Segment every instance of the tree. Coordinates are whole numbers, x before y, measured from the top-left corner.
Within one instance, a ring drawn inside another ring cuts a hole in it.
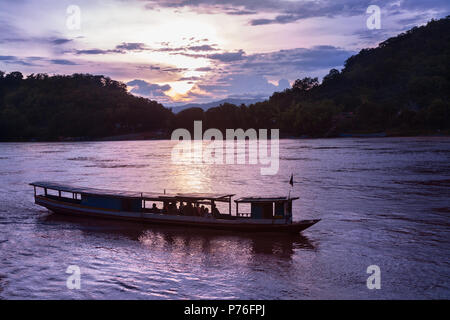
[[[323,79],[323,83],[328,82],[332,80],[337,79],[337,78],[340,74],[339,70],[338,70],[334,68],[329,71],[328,75],[326,75]]]
[[[301,91],[307,91],[312,89],[313,88],[318,86],[319,84],[318,78],[316,76],[315,78],[305,77],[306,78],[294,80],[295,81],[292,87],[294,90]]]
[[[5,76],[6,80],[13,81],[19,81],[23,79],[23,76],[21,72],[19,72],[15,71],[17,72],[12,72]]]
[[[427,125],[432,128],[445,129],[450,127],[450,104],[439,99],[435,99],[430,105],[427,109],[426,117]]]
[[[140,97],[133,96],[126,91],[126,85],[122,83],[103,76],[75,74],[71,76],[49,76],[45,74],[31,74],[25,80],[20,72],[13,72],[0,79],[0,123],[2,127],[0,131],[0,139],[27,139],[31,138],[55,140],[61,137],[81,137],[92,138],[110,135],[149,131],[169,128],[173,116],[172,112],[156,102]]]
[[[204,117],[205,118],[203,109],[194,107],[192,108],[185,109],[176,114],[173,121],[172,128],[173,129],[183,128],[189,130],[193,135],[194,131],[194,121],[204,121]]]

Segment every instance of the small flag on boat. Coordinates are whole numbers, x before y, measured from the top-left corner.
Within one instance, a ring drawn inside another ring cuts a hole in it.
[[[291,177],[289,182],[292,187],[293,187],[294,182],[293,179],[293,174],[291,174]]]

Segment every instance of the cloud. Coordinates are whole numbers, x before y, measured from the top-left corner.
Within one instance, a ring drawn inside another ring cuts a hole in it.
[[[213,54],[207,55],[206,57],[210,59],[217,60],[223,62],[229,62],[236,61],[244,59],[245,52],[242,49],[236,52],[229,52]]]
[[[155,52],[165,52],[184,53],[189,51],[196,52],[217,51],[218,49],[213,47],[215,46],[213,45],[204,44],[202,45],[187,45],[183,47],[179,46],[180,47],[170,47],[168,43],[161,43],[165,46],[164,47],[158,48],[148,49]],[[195,42],[204,41],[208,39],[203,39],[205,40],[198,40],[193,42]],[[189,55],[187,52],[185,55]]]
[[[214,70],[213,68],[209,67],[198,67],[200,68],[196,68],[195,71],[204,72],[208,72]]]
[[[215,51],[219,49],[212,47],[214,46],[208,45],[199,45],[197,46],[190,46],[186,47],[187,50],[194,51]]]
[[[175,54],[182,55],[194,58],[206,58],[211,60],[215,60],[224,63],[228,63],[236,61],[243,60],[245,57],[245,53],[241,48],[240,50],[233,52],[226,52],[211,54],[200,54],[196,53],[178,52],[172,53]],[[197,71],[209,71],[208,67],[204,67],[206,68],[199,68],[195,70]]]
[[[38,61],[42,63],[48,63],[58,65],[78,65],[77,63],[64,59],[49,59],[41,57],[27,57],[23,58],[14,56],[0,56],[0,62],[2,61],[5,63],[9,64],[13,64],[27,66],[37,66],[34,61]]]
[[[116,50],[137,51],[142,51],[147,49],[146,45],[143,43],[125,43],[125,42],[121,44],[116,46]]]
[[[271,24],[275,23],[282,24],[294,22],[302,18],[296,15],[280,15],[272,19],[254,19],[250,21],[250,24],[254,26],[260,25]]]
[[[291,87],[290,82],[286,79],[280,79],[278,83],[277,89],[279,90],[283,90]]]
[[[226,14],[231,15],[253,15],[258,13],[255,11],[245,10],[241,10],[231,9],[226,11]]]
[[[12,64],[26,66],[33,66],[36,64],[32,64],[34,63],[27,61],[30,59],[23,59],[15,56],[11,56],[10,55],[6,56],[0,56],[0,62],[4,62],[6,64]]]
[[[114,49],[91,49],[75,50],[75,54],[80,55],[97,55],[108,54],[113,53],[124,54],[131,51],[138,51],[151,50],[143,43],[129,43],[123,42],[122,44],[116,45]]]
[[[164,47],[160,48],[152,49],[152,51],[159,52],[176,52],[183,51],[186,49],[183,47]]]
[[[63,45],[69,43],[73,41],[73,39],[62,38],[50,37],[40,36],[42,37],[31,36],[21,33],[16,29],[0,23],[0,31],[3,27],[5,28],[4,32],[0,35],[0,43],[29,43],[57,45]],[[1,37],[6,34],[6,37]]]
[[[269,97],[274,91],[281,91],[290,87],[290,81],[307,76],[316,76],[320,78],[327,74],[330,69],[342,67],[346,59],[356,52],[328,45],[322,45],[309,48],[300,48],[264,53],[258,53],[247,55],[242,52],[238,59],[221,59],[220,70],[219,66],[202,68],[197,71],[214,71],[197,80],[193,89],[207,94],[207,98],[215,97],[213,99],[232,97],[248,98],[257,97]]]
[[[71,61],[64,59],[52,59],[48,61],[52,62],[51,63],[59,65],[76,65],[78,64]]]
[[[132,86],[131,93],[150,98],[157,98],[168,97],[165,93],[171,89],[171,86],[167,84],[163,85],[153,84],[143,80],[136,79],[126,83],[130,88]]]
[[[262,18],[260,17],[250,20],[249,24],[255,26],[271,24],[285,24],[308,18],[325,17],[348,16],[364,15],[369,5],[375,4],[381,6],[386,15],[391,11],[399,8],[407,10],[431,10],[444,12],[448,12],[450,7],[448,0],[410,0],[406,1],[390,0],[317,0],[313,1],[309,0],[249,0],[247,1],[237,0],[149,0],[147,3],[147,9],[154,9],[159,7],[174,8],[180,8],[187,7],[202,13],[208,13],[213,14],[222,13],[230,15],[245,15],[258,14],[277,15],[273,17]]]
[[[179,81],[195,81],[203,79],[200,77],[192,76],[190,77],[182,77],[177,80]]]
[[[231,73],[235,74],[240,73],[253,74],[265,76],[271,76],[280,78],[287,77],[293,80],[300,76],[303,73],[321,71],[343,66],[346,59],[357,52],[329,45],[320,45],[309,48],[300,48],[263,53],[257,53],[248,55],[242,50],[232,53],[224,53],[205,56],[211,59],[220,61],[221,72],[226,74]],[[211,67],[197,68],[196,71],[201,71],[208,72],[213,70],[218,71],[218,66],[215,69]]]
[[[227,52],[211,54],[199,54],[177,53],[191,57],[198,58],[207,58],[221,63],[225,65],[234,65],[241,69],[248,69],[260,70],[260,73],[268,74],[281,73],[280,67],[288,67],[295,70],[298,68],[305,70],[314,70],[320,68],[325,68],[343,65],[343,62],[350,56],[356,52],[328,45],[320,45],[309,48],[301,48],[284,50],[268,53],[259,53],[248,55],[241,49],[234,52]],[[195,71],[212,71],[212,67],[196,68]]]
[[[14,56],[0,56],[0,60],[3,61],[8,61],[14,60],[18,59]]]
[[[166,68],[160,69],[160,71],[164,72],[175,73],[179,73],[184,71],[188,71],[186,70],[188,69],[184,68],[168,67]]]
[[[94,49],[86,49],[82,50],[75,50],[75,54],[80,55],[96,55],[112,53],[123,53],[123,51],[117,50],[119,51],[113,50]]]
[[[420,12],[420,13],[407,16],[408,17],[401,18],[397,20],[397,23],[401,25],[410,27],[415,26],[420,23],[422,22],[431,20],[432,16],[427,12]]]
[[[294,79],[305,73],[316,73],[320,71],[342,66],[347,58],[357,52],[327,45],[321,45],[308,48],[299,48],[287,50],[283,50],[267,53],[258,53],[246,56],[245,60],[233,66],[232,70],[239,71],[245,71],[268,76],[277,76],[284,75],[289,78]]]
[[[149,48],[146,44],[142,43],[127,43],[123,43],[118,45],[113,49],[91,49],[75,50],[75,53],[79,55],[97,55],[108,54],[113,53],[124,54],[128,52],[145,51],[162,52],[182,52],[191,51],[196,52],[217,51],[218,49],[213,47],[213,45],[203,44],[205,45],[188,45],[184,47],[167,47],[168,43],[163,43],[167,46],[159,48]]]
[[[210,84],[206,81],[197,85],[200,89],[211,93],[216,96],[238,96],[242,97],[247,96],[263,96],[268,97],[275,91],[281,91],[291,86],[288,80],[284,79],[279,80],[277,85],[270,83],[264,76],[253,74],[229,74],[214,80],[215,84]]]
[[[72,39],[68,39],[61,38],[52,40],[51,39],[51,43],[56,45],[60,45],[68,43],[72,41]]]

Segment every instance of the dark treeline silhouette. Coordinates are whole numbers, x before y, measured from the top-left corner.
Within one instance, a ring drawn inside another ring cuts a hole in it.
[[[89,139],[106,136],[164,129],[167,133],[176,128],[187,128],[192,130],[194,120],[203,120],[203,129],[214,128],[224,130],[228,128],[279,128],[282,135],[319,137],[326,136],[336,136],[343,133],[361,133],[386,132],[390,134],[405,134],[450,133],[450,107],[449,103],[450,81],[450,16],[439,20],[433,20],[425,26],[417,27],[381,43],[374,49],[363,49],[360,53],[349,58],[341,71],[332,69],[320,84],[317,78],[297,79],[290,89],[274,93],[268,100],[249,105],[223,104],[205,111],[200,108],[190,108],[174,114],[157,102],[131,95],[126,91],[126,85],[103,76],[76,74],[69,76],[48,76],[44,74],[30,75],[25,80],[20,72],[0,73],[0,139],[58,139],[62,137],[82,137]]]
[[[127,91],[126,85],[102,76],[95,76],[87,74],[76,74],[69,76],[49,76],[45,74],[33,74],[24,79],[20,72],[14,72],[7,74],[0,72],[0,138],[4,140],[11,139],[28,139],[32,138],[53,140],[63,137],[81,137],[88,139],[111,135],[115,135],[159,129],[169,127],[173,116],[172,112],[157,102],[131,95]]]
[[[276,92],[266,101],[253,104],[247,107],[224,104],[206,111],[198,108],[185,110],[177,114],[175,120],[176,126],[190,128],[194,119],[204,121],[204,127],[227,128],[279,128],[284,135],[300,136],[304,135],[316,137],[335,136],[344,133],[365,133],[386,132],[390,134],[412,134],[449,133],[450,125],[450,107],[449,103],[450,81],[450,16],[439,20],[433,20],[425,26],[417,27],[381,43],[377,48],[365,49],[348,59],[342,71],[332,69],[320,84],[317,78],[306,78],[296,80],[292,87],[282,92]]]

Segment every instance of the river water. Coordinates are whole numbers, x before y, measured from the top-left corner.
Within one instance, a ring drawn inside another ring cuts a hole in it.
[[[259,165],[174,164],[171,160],[172,141],[87,142],[69,143],[1,143],[0,151],[0,298],[7,299],[341,299],[450,299],[450,139],[440,137],[403,138],[280,140],[280,166],[277,176],[261,176]],[[33,204],[33,189],[27,184],[40,179],[84,186],[136,191],[177,192],[224,192],[238,195],[288,195],[291,172],[296,180],[291,194],[301,198],[294,202],[294,219],[321,218],[320,222],[297,236],[240,234],[150,226],[133,223],[61,217]],[[67,269],[71,265],[79,266],[81,273],[81,289],[69,290],[66,285]],[[381,272],[381,289],[369,290],[366,285],[369,265],[378,265]]]

